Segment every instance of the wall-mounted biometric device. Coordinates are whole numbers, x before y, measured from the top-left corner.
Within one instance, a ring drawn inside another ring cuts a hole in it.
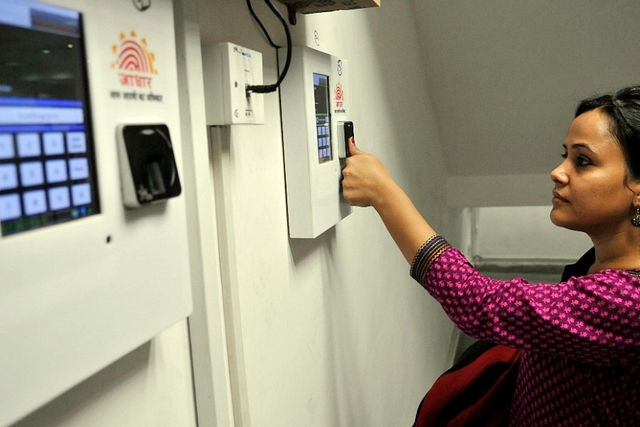
[[[132,1],[92,2],[81,0],[49,0],[45,3],[29,0],[0,0],[0,287],[0,333],[3,349],[0,353],[0,425],[9,425],[143,344],[191,312],[185,198],[169,198],[180,194],[179,170],[182,156],[172,2],[154,2],[141,14]],[[124,154],[121,168],[118,151]]]
[[[315,238],[350,214],[352,209],[341,196],[341,172],[343,165],[339,158],[344,155],[344,141],[339,141],[339,135],[344,135],[343,128],[348,116],[348,100],[350,96],[347,75],[348,68],[346,60],[306,47],[294,47],[290,69],[280,88],[284,144],[289,234],[291,238]]]

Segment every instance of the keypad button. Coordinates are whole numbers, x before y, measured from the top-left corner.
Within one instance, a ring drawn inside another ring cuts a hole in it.
[[[64,134],[61,132],[49,132],[43,134],[43,148],[45,155],[51,156],[56,155],[60,155],[65,153]]]
[[[17,147],[19,156],[23,158],[30,157],[36,157],[41,155],[40,138],[38,133],[17,133]]]
[[[72,154],[83,153],[87,152],[86,136],[84,132],[67,132],[67,151]]]
[[[48,191],[49,205],[51,210],[58,210],[68,208],[70,207],[70,197],[69,188],[65,186],[66,187],[60,187],[50,188]]]
[[[89,167],[87,158],[74,158],[69,160],[69,175],[71,180],[88,179],[89,177]]]
[[[33,215],[40,214],[46,212],[47,208],[46,195],[44,190],[35,190],[23,193],[23,199],[24,211],[26,215]]]
[[[92,200],[91,193],[91,189],[89,183],[84,183],[82,184],[77,184],[72,186],[72,200],[74,206],[80,206],[90,204]]]
[[[0,164],[0,190],[4,190],[13,189],[17,188],[18,184],[18,176],[17,169],[16,165],[12,164]]]
[[[20,198],[18,194],[9,194],[5,195],[0,195],[0,221],[6,221],[16,219],[21,217],[22,213],[20,201]]]
[[[61,159],[51,160],[45,162],[46,174],[48,183],[57,183],[62,182],[67,180],[67,166],[66,161]]]
[[[14,157],[15,153],[13,143],[13,138],[12,134],[0,134],[0,159],[10,159]]]
[[[44,183],[44,174],[43,169],[42,162],[25,162],[20,164],[20,179],[22,186],[28,187],[31,186],[40,185]]]

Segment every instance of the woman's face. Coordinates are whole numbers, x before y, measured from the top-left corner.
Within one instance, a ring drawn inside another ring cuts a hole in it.
[[[552,199],[553,206],[550,216],[555,225],[574,230],[583,231],[592,236],[599,234],[604,235],[620,232],[631,226],[630,219],[634,212],[633,202],[635,195],[631,181],[627,179],[627,168],[621,147],[609,130],[609,118],[599,110],[592,110],[584,113],[574,119],[569,128],[564,145],[564,161],[551,172],[551,178],[555,184]]]

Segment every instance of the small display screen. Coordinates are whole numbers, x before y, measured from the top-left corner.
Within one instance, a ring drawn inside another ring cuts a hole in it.
[[[333,159],[331,140],[330,94],[329,87],[329,77],[323,74],[313,73],[314,85],[315,112],[316,122],[317,146],[319,163],[323,163]]]
[[[69,221],[100,213],[92,132],[90,121],[88,88],[81,15],[76,11],[32,1],[0,0],[0,122],[0,223],[3,236]]]

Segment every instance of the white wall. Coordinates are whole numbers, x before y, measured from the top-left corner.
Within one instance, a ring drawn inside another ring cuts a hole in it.
[[[496,175],[474,176],[449,176],[447,183],[447,200],[448,206],[457,208],[472,207],[519,206],[535,206],[550,205],[553,185],[549,174],[528,175]]]
[[[447,367],[453,328],[436,304],[408,276],[408,267],[372,209],[360,209],[315,240],[292,240],[288,239],[284,177],[277,94],[265,95],[265,126],[240,126],[212,131],[213,168],[222,259],[227,260],[229,270],[222,274],[236,426],[370,426],[411,425],[418,403],[436,377]],[[303,35],[318,30],[321,48],[348,59],[350,68],[350,105],[359,146],[380,156],[395,177],[438,228],[442,228],[445,203],[445,172],[421,62],[411,8],[403,3],[386,3],[382,8],[300,17],[294,32],[299,43]],[[276,81],[275,53],[249,15],[245,2],[199,1],[200,30],[204,44],[229,41],[263,52],[265,82]],[[278,43],[282,42],[281,30],[260,2],[253,3]]]
[[[78,427],[149,426],[196,426],[192,390],[188,337],[185,320],[160,334],[152,340],[80,384],[73,388],[15,424],[14,427]]]
[[[519,260],[532,262],[541,261],[575,262],[593,245],[589,237],[584,233],[578,232],[555,226],[549,218],[551,207],[547,206],[526,206],[524,207],[498,207],[476,208],[474,214],[475,234],[474,239],[473,254],[486,259],[499,260]]]

